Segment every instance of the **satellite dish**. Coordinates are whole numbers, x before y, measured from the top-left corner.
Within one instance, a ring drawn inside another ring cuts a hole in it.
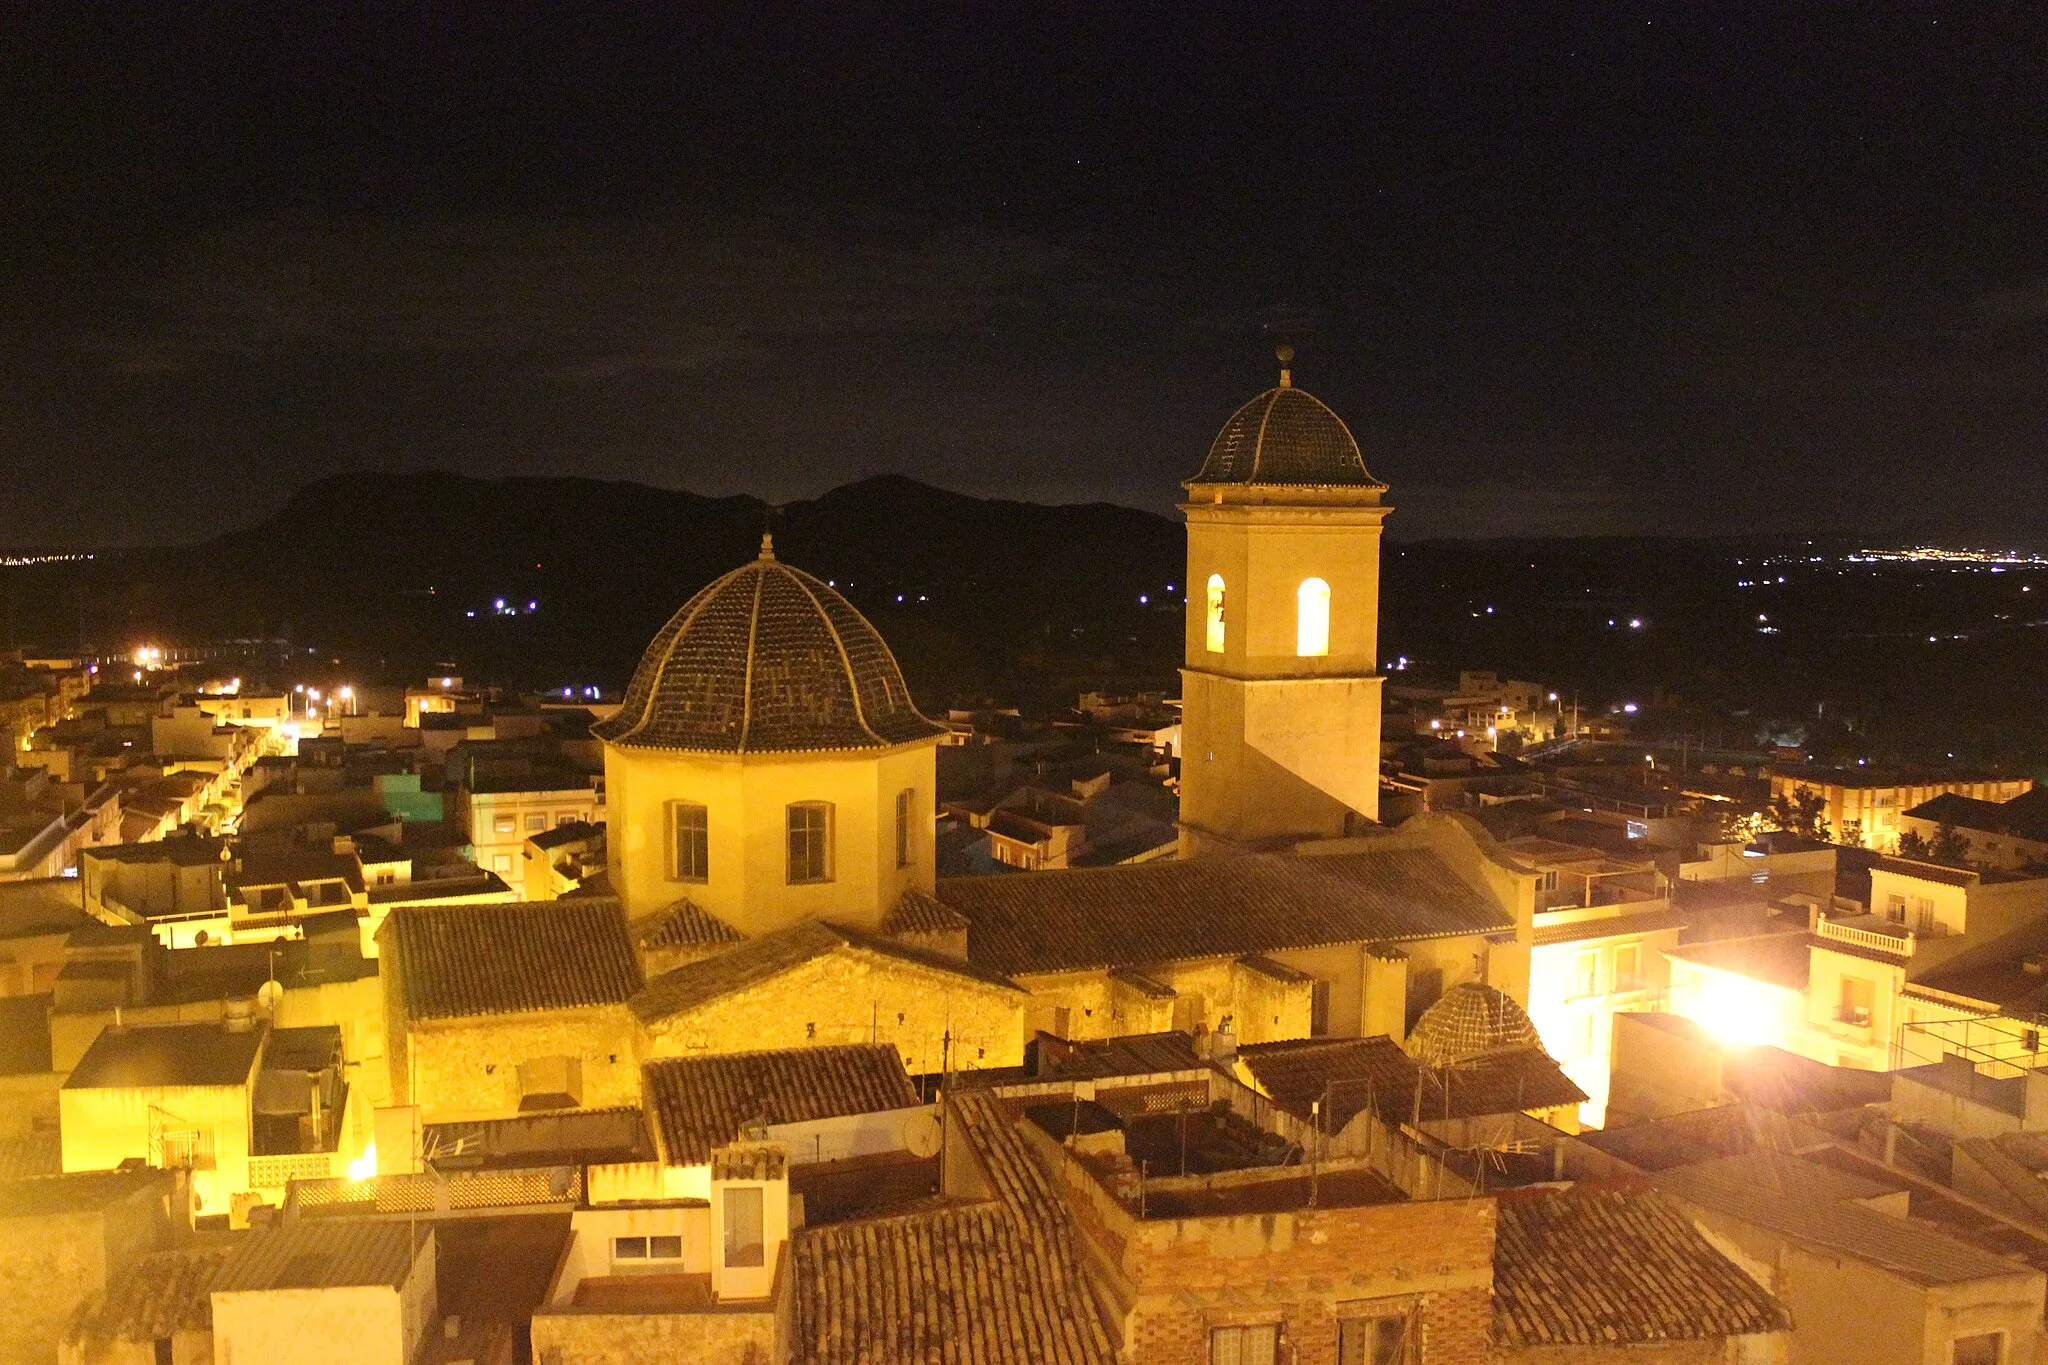
[[[918,1158],[929,1158],[938,1155],[942,1139],[941,1127],[936,1111],[922,1110],[905,1116],[902,1125],[902,1136],[905,1149]]]
[[[277,980],[266,980],[258,990],[255,997],[257,1009],[267,1017],[273,1016],[284,995],[284,989]]]

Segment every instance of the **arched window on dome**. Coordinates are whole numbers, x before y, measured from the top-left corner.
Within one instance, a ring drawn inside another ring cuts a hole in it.
[[[1297,591],[1297,655],[1301,657],[1326,656],[1329,651],[1330,588],[1326,581],[1318,577],[1311,577],[1301,583]]]
[[[1222,653],[1225,647],[1225,584],[1221,574],[1212,574],[1207,581],[1206,604],[1206,647],[1209,652]]]

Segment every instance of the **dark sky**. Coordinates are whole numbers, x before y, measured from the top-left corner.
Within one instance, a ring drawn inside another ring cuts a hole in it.
[[[1275,341],[1298,346],[1297,378],[1350,419],[1407,535],[1778,530],[2048,537],[2048,6],[2016,5],[1125,6],[940,6],[919,13],[700,5],[154,4],[123,10],[55,2],[6,8],[0,43],[0,545],[188,541],[255,520],[314,477],[362,467],[588,475],[788,499],[889,470],[975,493],[1167,507],[1231,407],[1271,382]]]

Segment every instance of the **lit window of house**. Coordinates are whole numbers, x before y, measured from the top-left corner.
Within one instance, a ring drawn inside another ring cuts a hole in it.
[[[1337,1365],[1399,1365],[1403,1359],[1408,1333],[1408,1321],[1405,1315],[1339,1319]]]
[[[1837,1021],[1859,1027],[1870,1027],[1874,997],[1874,983],[1867,979],[1845,976],[1840,981],[1840,1002],[1837,1014]]]
[[[1297,591],[1297,655],[1301,657],[1326,656],[1329,650],[1330,587],[1324,579],[1312,577],[1302,582]]]
[[[1571,996],[1576,998],[1594,995],[1597,988],[1598,952],[1593,949],[1576,953],[1573,958],[1571,984]]]
[[[756,1185],[724,1189],[724,1265],[729,1268],[757,1268],[765,1265],[765,1250],[763,1234],[764,1191]]]
[[[1225,645],[1225,584],[1221,574],[1212,574],[1208,579],[1206,597],[1206,645],[1209,652],[1223,653]]]
[[[1641,989],[1641,950],[1639,945],[1630,944],[1617,947],[1615,952],[1612,989],[1614,993],[1632,992]]]

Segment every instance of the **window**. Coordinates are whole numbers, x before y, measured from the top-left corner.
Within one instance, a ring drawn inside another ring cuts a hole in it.
[[[1576,953],[1573,958],[1571,995],[1575,998],[1589,996],[1595,994],[1597,986],[1598,953],[1595,949]]]
[[[1297,655],[1301,657],[1326,656],[1329,650],[1330,587],[1324,579],[1312,577],[1302,582],[1297,591]]]
[[[2002,1365],[2004,1336],[2001,1331],[1956,1337],[1952,1342],[1951,1357],[1952,1365]]]
[[[2031,1054],[2040,1052],[2041,1035],[2038,1029],[2024,1029],[2022,1033],[2022,1045],[2024,1050]]]
[[[1915,897],[1914,902],[1915,929],[1922,934],[1932,933],[1936,926],[1934,901],[1927,897]]]
[[[655,1235],[648,1238],[648,1253],[650,1259],[661,1259],[676,1260],[682,1257],[682,1239],[680,1235]]]
[[[1407,1337],[1407,1318],[1403,1316],[1339,1319],[1337,1365],[1398,1365],[1402,1361]]]
[[[498,854],[493,856],[493,871],[500,873],[507,873],[511,871],[512,856],[508,854]]]
[[[547,820],[545,812],[538,812],[525,815],[525,830],[529,833],[543,832],[547,827]]]
[[[1886,916],[1889,921],[1902,924],[1907,920],[1907,901],[1905,896],[1898,894],[1890,894],[1887,900]]]
[[[1630,944],[1617,947],[1615,953],[1612,989],[1614,993],[1632,992],[1641,989],[1641,951],[1639,945]]]
[[[161,1166],[166,1169],[211,1170],[215,1165],[213,1133],[210,1129],[167,1131],[161,1134]]]
[[[670,880],[703,882],[708,880],[708,809],[702,805],[676,801],[670,805],[671,819]]]
[[[648,1252],[648,1239],[642,1235],[641,1236],[615,1237],[613,1241],[613,1260],[631,1260],[646,1259]]]
[[[1330,984],[1327,980],[1316,979],[1311,984],[1311,1022],[1310,1033],[1313,1038],[1327,1036],[1329,1028]]]
[[[1248,1326],[1232,1326],[1212,1328],[1210,1334],[1210,1365],[1275,1365],[1279,1332],[1278,1323]]]
[[[914,798],[914,789],[906,788],[898,792],[896,800],[896,866],[901,868],[910,866],[913,858],[912,821]]]
[[[577,822],[579,818],[577,812],[571,811],[556,812],[555,823],[558,827],[572,824]]]
[[[729,1268],[763,1267],[766,1263],[763,1236],[763,1189],[757,1186],[729,1187],[723,1191],[724,1233],[724,1264]]]
[[[1222,653],[1225,646],[1225,585],[1221,574],[1212,574],[1207,581],[1206,604],[1206,647],[1209,652]]]
[[[832,807],[829,803],[807,802],[788,806],[788,860],[787,879],[790,884],[825,882],[832,879],[831,840]]]
[[[507,813],[494,817],[493,824],[494,832],[500,834],[510,834],[516,831],[515,817]]]
[[[1840,1001],[1836,1021],[1858,1027],[1870,1027],[1874,997],[1874,983],[1867,979],[1845,976],[1840,981]]]

